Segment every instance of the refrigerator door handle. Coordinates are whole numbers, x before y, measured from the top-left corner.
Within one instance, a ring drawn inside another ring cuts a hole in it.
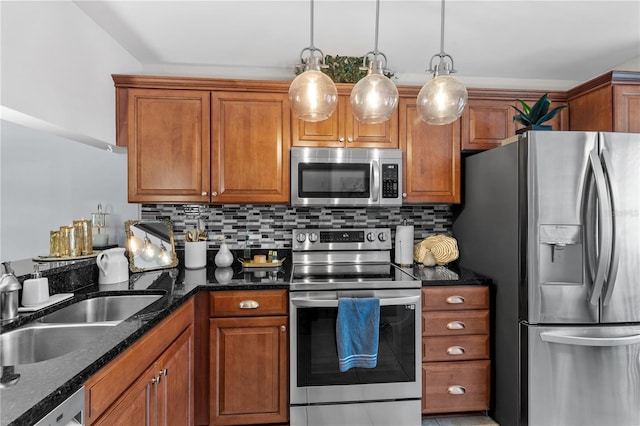
[[[603,305],[608,305],[612,296],[617,276],[619,263],[619,247],[620,241],[617,237],[616,233],[615,206],[617,200],[616,189],[613,184],[615,181],[613,174],[613,168],[611,158],[609,153],[610,152],[603,148],[601,153],[604,164],[606,176],[608,177],[608,185],[610,192],[610,218],[612,226],[611,239],[612,237],[612,246],[611,261],[609,267],[609,273],[607,279],[607,284],[603,301]]]
[[[640,344],[640,335],[635,335],[616,337],[592,337],[576,336],[561,334],[550,332],[542,332],[540,335],[541,339],[546,342],[582,346],[606,347],[621,346],[625,346],[637,344]]]
[[[597,267],[591,295],[589,300],[592,305],[597,305],[602,292],[606,276],[607,268],[610,262],[611,255],[612,235],[612,226],[610,218],[611,206],[603,169],[597,150],[595,149],[589,153],[589,157],[595,180],[596,192],[599,201],[598,206],[598,213],[600,226],[599,239],[599,245]]]

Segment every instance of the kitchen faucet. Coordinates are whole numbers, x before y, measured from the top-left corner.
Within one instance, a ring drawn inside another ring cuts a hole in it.
[[[16,318],[18,315],[18,291],[22,288],[9,262],[3,262],[0,266],[0,321],[10,320]]]

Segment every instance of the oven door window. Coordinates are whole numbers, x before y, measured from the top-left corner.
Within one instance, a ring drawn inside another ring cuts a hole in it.
[[[298,189],[300,198],[363,198],[367,199],[371,197],[370,185],[371,179],[371,165],[364,163],[355,164],[323,163],[301,163],[298,167]]]
[[[380,306],[379,344],[377,365],[374,369],[360,368],[353,368],[344,373],[339,371],[336,338],[336,328],[337,308],[305,308],[297,310],[297,370],[298,386],[315,386],[410,382],[415,381],[415,364],[416,360],[415,345],[415,309],[420,308],[413,305],[401,305],[397,306]]]

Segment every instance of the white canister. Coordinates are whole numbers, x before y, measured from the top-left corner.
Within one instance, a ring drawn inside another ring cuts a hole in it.
[[[202,268],[206,266],[207,262],[206,255],[207,257],[207,241],[197,241],[193,242],[185,241],[185,267],[191,269]]]

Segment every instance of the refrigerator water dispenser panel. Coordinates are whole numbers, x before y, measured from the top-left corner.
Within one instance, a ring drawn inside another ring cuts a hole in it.
[[[581,225],[540,225],[539,279],[541,284],[579,285],[583,285],[583,248],[581,236]]]

